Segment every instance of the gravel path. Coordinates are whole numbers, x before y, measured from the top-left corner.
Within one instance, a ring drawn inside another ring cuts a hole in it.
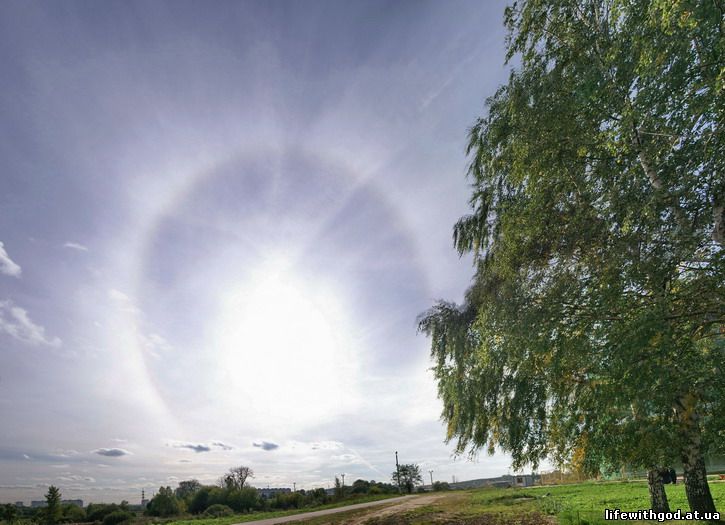
[[[235,525],[274,525],[298,521],[302,521],[307,519],[360,509],[394,503],[401,503],[417,497],[415,496],[403,496],[401,497],[392,498],[372,502],[356,504],[330,509],[297,514],[283,517],[271,518],[241,523]]]

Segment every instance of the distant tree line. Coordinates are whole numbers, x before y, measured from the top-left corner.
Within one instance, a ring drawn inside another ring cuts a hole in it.
[[[42,508],[19,508],[12,504],[0,505],[0,518],[8,525],[14,525],[21,520],[39,525],[58,525],[66,523],[91,523],[103,525],[117,525],[130,523],[141,514],[152,517],[166,518],[188,514],[212,518],[257,511],[282,510],[312,508],[349,499],[353,500],[371,496],[390,495],[399,493],[398,481],[402,489],[410,493],[421,481],[420,470],[417,465],[400,465],[400,481],[395,472],[392,477],[392,483],[358,479],[346,487],[336,476],[334,489],[329,491],[323,488],[285,492],[281,491],[265,497],[263,492],[249,484],[255,473],[250,467],[242,466],[232,468],[213,485],[205,485],[195,479],[181,481],[174,490],[169,486],[161,487],[144,508],[134,508],[126,501],[116,504],[89,504],[85,509],[72,504],[62,504],[60,490],[54,486],[49,487],[46,497],[46,506]]]

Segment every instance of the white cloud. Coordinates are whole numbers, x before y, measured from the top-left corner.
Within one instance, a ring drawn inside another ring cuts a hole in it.
[[[340,450],[344,448],[343,442],[335,441],[323,441],[319,442],[314,442],[309,445],[312,450]]]
[[[15,306],[11,300],[2,300],[0,303],[0,333],[4,333],[20,341],[33,345],[45,345],[55,347],[61,347],[62,341],[57,337],[49,338],[45,333],[45,328],[34,323],[30,318],[27,311],[21,307]]]
[[[75,450],[56,449],[56,450],[51,453],[51,455],[58,457],[69,457],[74,456],[79,454],[79,452]]]
[[[93,483],[95,482],[95,478],[89,476],[85,476],[77,475],[73,474],[73,475],[60,476],[57,478],[58,480],[71,482],[72,481],[84,481]]]
[[[65,243],[64,243],[63,247],[79,251],[83,251],[87,252],[89,248],[82,244],[74,242],[67,242]]]
[[[22,270],[20,266],[10,258],[4,247],[3,241],[0,241],[0,273],[2,273],[14,277],[19,278],[22,272]]]

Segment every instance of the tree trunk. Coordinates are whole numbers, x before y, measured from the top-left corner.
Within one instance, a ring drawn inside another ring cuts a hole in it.
[[[680,399],[677,410],[682,432],[683,444],[681,452],[684,471],[684,479],[686,494],[691,511],[697,511],[701,514],[717,512],[707,481],[704,457],[701,445],[701,435],[695,397],[689,394]]]
[[[702,453],[690,452],[686,451],[683,455],[684,475],[684,479],[686,494],[691,511],[698,511],[702,516],[702,513],[713,513],[717,511],[707,482],[705,465]]]
[[[650,496],[651,508],[654,512],[670,512],[670,509],[662,478],[661,472],[659,468],[653,468],[649,470],[647,475],[649,492]]]

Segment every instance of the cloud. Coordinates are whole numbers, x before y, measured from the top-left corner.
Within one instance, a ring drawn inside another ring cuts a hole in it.
[[[59,457],[69,457],[74,456],[79,454],[79,452],[75,450],[71,450],[57,449],[49,455]]]
[[[93,483],[95,483],[95,478],[89,476],[71,475],[68,475],[64,476],[59,476],[57,479],[64,481],[85,481]]]
[[[19,278],[22,272],[21,267],[10,258],[4,247],[4,243],[0,240],[0,273],[14,277]]]
[[[266,451],[270,451],[279,448],[279,445],[275,443],[266,441],[256,441],[252,443],[254,447],[260,448]]]
[[[336,441],[324,441],[320,442],[314,442],[310,444],[311,450],[340,450],[344,448],[343,443]]]
[[[208,452],[212,451],[213,448],[217,448],[223,450],[232,450],[233,447],[222,442],[218,441],[211,442],[210,444],[202,443],[193,443],[185,442],[176,441],[167,443],[167,447],[168,446],[175,448],[179,448],[188,449],[193,451],[197,453]]]
[[[67,248],[79,251],[83,251],[87,252],[88,251],[88,247],[79,243],[71,242],[66,242],[62,247]]]
[[[93,453],[108,457],[120,457],[125,455],[129,455],[132,453],[124,449],[116,448],[100,448],[92,451]]]
[[[204,444],[182,443],[177,442],[167,446],[171,446],[174,448],[182,448],[192,450],[197,453],[207,452],[211,451],[211,446]]]
[[[25,454],[22,455],[24,459],[29,460],[32,458],[29,455]]]
[[[2,300],[0,303],[0,333],[4,333],[22,342],[33,345],[45,345],[55,347],[60,347],[63,343],[58,337],[50,338],[46,336],[44,327],[36,324],[31,320],[26,310],[17,306],[10,300]]]

